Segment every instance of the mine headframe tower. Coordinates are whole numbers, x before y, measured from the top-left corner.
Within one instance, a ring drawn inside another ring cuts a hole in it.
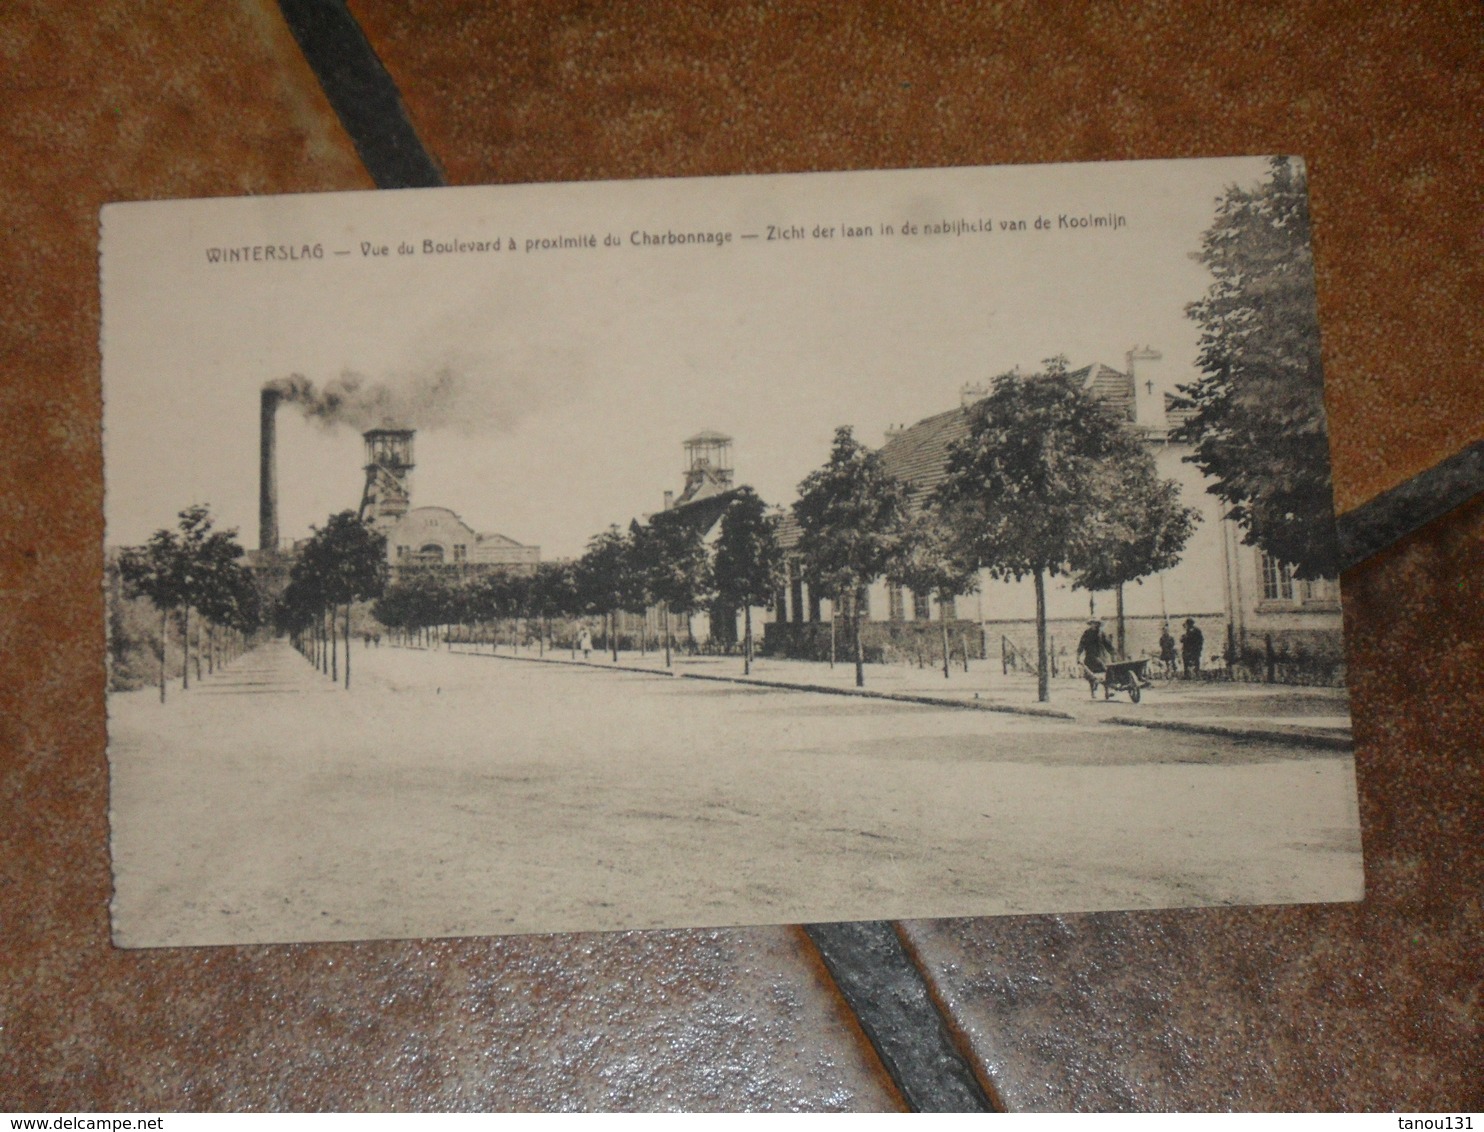
[[[413,468],[413,440],[416,430],[379,428],[364,432],[366,460],[366,481],[360,508],[360,518],[379,531],[386,531],[408,512],[410,505],[410,474]]]

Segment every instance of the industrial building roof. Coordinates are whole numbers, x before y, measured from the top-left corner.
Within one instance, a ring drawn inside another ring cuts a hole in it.
[[[947,455],[952,444],[968,437],[970,426],[969,406],[960,406],[923,419],[908,427],[890,432],[884,445],[878,450],[884,467],[890,474],[914,488],[913,507],[921,506],[947,477]],[[1135,394],[1132,376],[1098,362],[1073,371],[1069,375],[1106,405],[1118,417],[1131,421],[1135,420]],[[1186,399],[1166,394],[1165,404],[1173,425],[1194,412],[1194,405]],[[796,545],[800,531],[792,512],[787,511],[779,529],[780,543],[786,547]]]

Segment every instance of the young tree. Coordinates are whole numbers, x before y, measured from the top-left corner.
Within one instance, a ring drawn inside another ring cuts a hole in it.
[[[506,606],[506,616],[510,624],[510,630],[512,653],[517,653],[519,649],[522,624],[522,618],[532,614],[532,580],[531,576],[507,572],[503,574],[503,587]]]
[[[550,619],[575,611],[570,565],[565,562],[540,562],[528,582],[527,597],[530,613],[538,619],[538,654],[543,656],[546,648]]]
[[[722,514],[712,570],[717,593],[728,606],[741,606],[744,612],[744,674],[750,674],[754,648],[751,611],[754,606],[771,607],[784,579],[784,558],[777,539],[777,519],[751,488],[742,488]]]
[[[1228,514],[1246,527],[1244,541],[1293,566],[1298,578],[1332,577],[1339,573],[1340,559],[1334,516],[1305,170],[1298,158],[1273,158],[1266,181],[1251,190],[1232,185],[1218,203],[1216,216],[1194,258],[1210,270],[1215,279],[1204,298],[1187,306],[1186,314],[1201,325],[1200,380],[1183,388],[1198,409],[1177,435],[1195,446],[1192,460],[1215,481],[1212,491],[1231,506]]]
[[[586,551],[576,564],[576,582],[585,608],[608,618],[610,627],[608,637],[613,663],[619,661],[616,628],[616,614],[623,606],[626,594],[627,572],[631,562],[626,538],[615,524],[589,541]]]
[[[929,506],[911,518],[905,528],[898,551],[887,571],[887,579],[915,594],[932,594],[939,601],[943,671],[945,678],[950,677],[950,650],[948,634],[948,615],[950,603],[956,598],[972,592],[977,588],[977,571],[973,558],[966,554],[951,525],[938,507]]]
[[[387,629],[392,642],[399,640],[400,635],[411,628],[411,608],[410,595],[406,585],[394,584],[387,587],[381,597],[376,600],[371,609],[372,615],[381,625]]]
[[[122,553],[119,566],[124,593],[131,598],[147,598],[160,614],[159,694],[161,703],[166,703],[166,661],[169,615],[183,601],[183,590],[180,577],[180,547],[178,538],[172,530],[160,529],[155,532],[144,546],[127,548]]]
[[[969,436],[949,448],[948,477],[939,488],[939,501],[951,521],[964,553],[975,563],[999,578],[1033,578],[1036,598],[1038,700],[1049,700],[1045,578],[1070,572],[1096,538],[1098,509],[1110,470],[1110,459],[1128,443],[1124,426],[1067,374],[1065,358],[1048,359],[1045,373],[1026,377],[1008,373],[995,379],[991,395],[972,408]]]
[[[465,616],[472,622],[485,625],[491,639],[492,651],[498,652],[499,638],[499,622],[510,614],[513,596],[507,583],[508,575],[503,571],[497,571],[478,577],[468,584],[463,602]]]
[[[192,649],[190,612],[193,607],[198,607],[209,595],[217,562],[224,556],[240,557],[242,550],[235,542],[235,531],[215,533],[213,520],[206,505],[197,503],[179,513],[177,575],[181,595],[182,631],[184,653],[182,669],[184,690],[189,688]],[[199,653],[196,659],[199,666]]]
[[[360,519],[355,512],[347,510],[331,516],[323,528],[316,528],[292,570],[291,578],[306,582],[305,592],[319,599],[323,611],[328,614],[332,678],[337,678],[336,619],[343,605],[343,638],[345,649],[345,687],[349,689],[351,676],[350,618],[352,603],[379,597],[385,588],[387,574],[385,537]]]
[[[639,624],[639,650],[642,657],[647,651],[648,609],[659,601],[651,588],[662,553],[657,537],[650,527],[642,526],[636,518],[630,522],[623,549],[623,562],[620,581],[620,609],[635,616]]]
[[[837,429],[829,461],[806,477],[799,487],[800,497],[792,507],[802,529],[798,548],[806,574],[826,592],[849,599],[854,643],[857,686],[864,686],[864,656],[861,631],[865,593],[871,582],[885,574],[897,550],[907,516],[909,489],[885,470],[878,455],[856,441],[849,426]]]
[[[671,613],[691,615],[704,606],[710,597],[712,573],[702,533],[697,526],[672,512],[659,512],[651,517],[636,539],[637,557],[646,577],[646,588],[662,611],[666,667],[672,666],[672,648]]]
[[[1074,587],[1090,590],[1114,590],[1116,602],[1116,646],[1119,659],[1126,659],[1124,586],[1176,566],[1201,514],[1198,510],[1181,506],[1179,484],[1158,477],[1153,460],[1135,439],[1114,461],[1116,471],[1104,482],[1103,496],[1091,518],[1091,539],[1078,555]]]
[[[158,530],[143,547],[126,549],[120,561],[120,576],[127,595],[148,598],[161,612],[161,701],[165,700],[165,652],[169,612],[177,609],[181,613],[183,652],[182,669],[183,689],[188,689],[193,659],[200,677],[200,648],[193,658],[190,613],[193,607],[209,618],[220,617],[224,623],[233,617],[232,607],[252,585],[238,561],[244,555],[234,530],[215,530],[208,506],[194,505],[179,512],[177,530]]]
[[[320,605],[317,598],[311,594],[304,579],[292,577],[279,595],[272,611],[273,625],[278,632],[287,634],[292,644],[313,666],[318,667],[318,656],[315,639],[312,631]]]
[[[238,561],[241,551],[233,539],[233,532],[216,532],[208,544],[208,553],[205,560],[209,580],[198,607],[209,626],[209,641],[215,641],[218,631],[247,634],[255,630],[259,622],[259,593],[251,572]],[[214,651],[208,646],[208,661],[214,665]],[[217,533],[228,537],[216,538]]]

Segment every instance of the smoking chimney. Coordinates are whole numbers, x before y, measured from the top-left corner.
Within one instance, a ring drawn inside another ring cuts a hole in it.
[[[276,462],[276,413],[281,394],[273,388],[264,388],[261,393],[260,410],[260,455],[259,550],[265,552],[276,552],[279,546]]]

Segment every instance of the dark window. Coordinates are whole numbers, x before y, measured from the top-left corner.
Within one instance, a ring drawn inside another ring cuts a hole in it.
[[[914,592],[912,596],[913,616],[915,620],[929,620],[931,616],[931,607],[929,594]]]
[[[890,621],[898,622],[905,620],[904,597],[902,586],[892,584],[888,588],[888,617]]]

